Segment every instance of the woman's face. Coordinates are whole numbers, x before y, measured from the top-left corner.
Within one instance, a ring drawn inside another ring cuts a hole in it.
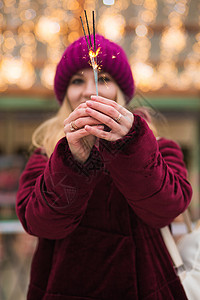
[[[73,110],[80,104],[85,102],[85,101],[90,99],[91,95],[95,95],[96,93],[96,88],[94,78],[94,74],[93,69],[83,69],[79,71],[73,76],[72,77],[69,84],[66,95],[68,100],[70,103]],[[112,100],[116,101],[117,95],[118,86],[117,85],[109,74],[104,72],[99,72],[98,75],[98,95]]]

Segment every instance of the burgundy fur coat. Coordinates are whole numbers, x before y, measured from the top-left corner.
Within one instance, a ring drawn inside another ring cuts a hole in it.
[[[166,300],[182,300],[187,299],[178,277],[176,275],[171,261],[160,234],[159,228],[168,224],[178,215],[185,210],[191,199],[192,192],[191,187],[186,178],[187,174],[183,161],[182,152],[177,144],[163,138],[157,141],[145,121],[140,117],[136,115],[132,129],[124,138],[114,142],[100,141],[99,148],[93,147],[90,157],[83,166],[73,159],[65,137],[59,141],[50,159],[46,158],[39,149],[32,155],[21,177],[16,206],[18,216],[26,231],[30,234],[38,237],[38,246],[32,262],[31,277],[27,300]]]

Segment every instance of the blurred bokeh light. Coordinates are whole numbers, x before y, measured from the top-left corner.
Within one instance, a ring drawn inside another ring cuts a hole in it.
[[[53,89],[53,79],[56,65],[66,47],[83,34],[79,17],[87,9],[89,22],[91,26],[91,12],[95,9],[97,32],[122,45],[129,56],[137,87],[143,91],[159,90],[166,87],[175,90],[200,89],[200,13],[200,4],[198,0],[193,1],[177,0],[108,0],[84,0],[80,1],[74,0],[50,0],[46,1],[14,0],[0,0],[0,91],[5,91],[13,87],[24,89],[28,89],[40,87],[51,90]]]

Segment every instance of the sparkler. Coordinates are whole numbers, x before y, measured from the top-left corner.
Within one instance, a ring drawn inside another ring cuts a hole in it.
[[[95,30],[95,24],[94,11],[92,12],[93,22],[93,31],[94,47],[92,47],[91,35],[90,32],[88,20],[86,10],[84,10],[87,27],[88,30],[89,42],[88,41],[85,30],[82,18],[80,17],[83,30],[87,45],[89,53],[89,55],[91,63],[94,73],[94,77],[96,89],[96,94],[98,97],[98,71],[97,56],[100,50],[100,48],[99,48],[96,50]],[[89,44],[90,42],[90,46]]]

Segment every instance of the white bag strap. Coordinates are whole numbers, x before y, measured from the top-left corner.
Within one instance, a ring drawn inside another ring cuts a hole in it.
[[[192,231],[192,224],[189,211],[188,210],[188,209],[182,213],[185,225],[186,225],[188,233],[191,233]]]
[[[180,271],[178,270],[184,269],[184,265],[178,249],[173,237],[170,231],[168,226],[166,226],[162,228],[161,227],[160,231],[166,246],[174,264],[177,269],[178,273]]]
[[[166,227],[161,228],[160,231],[166,246],[174,264],[176,268],[178,273],[180,273],[184,271],[185,269],[184,264],[182,259],[175,241],[171,232],[168,226],[164,226]],[[188,233],[189,233],[193,232],[191,218],[188,210],[186,210],[186,211],[182,213],[185,225],[186,225]],[[200,251],[197,251],[197,256],[195,262],[199,261],[198,256],[199,258],[200,252]],[[197,229],[200,225],[200,220],[199,223],[197,223],[196,227]]]

